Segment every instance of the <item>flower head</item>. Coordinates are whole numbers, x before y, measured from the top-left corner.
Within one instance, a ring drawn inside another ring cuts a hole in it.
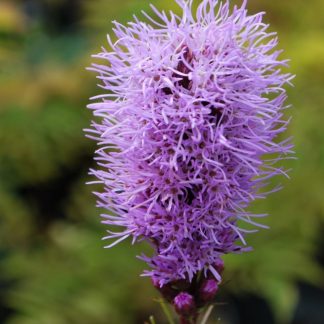
[[[267,32],[268,26],[262,22],[263,13],[248,16],[245,0],[241,7],[231,10],[228,1],[202,0],[194,15],[191,1],[176,0],[182,10],[182,16],[160,12],[152,6],[157,18],[153,19],[144,12],[147,22],[142,22],[136,18],[125,26],[115,22],[114,32],[117,38],[115,43],[108,37],[111,51],[104,50],[94,57],[104,60],[102,64],[93,64],[92,70],[96,71],[105,93],[94,98],[101,101],[88,105],[100,122],[93,122],[89,135],[99,141],[100,147],[95,153],[100,169],[91,171],[104,185],[104,191],[98,194],[98,205],[107,210],[103,223],[122,227],[120,232],[109,231],[107,238],[114,238],[113,245],[131,236],[134,240],[143,239],[149,242],[155,251],[152,257],[141,256],[152,268],[144,273],[152,277],[160,286],[183,278],[190,282],[200,270],[205,277],[215,276],[217,282],[221,280],[219,268],[223,254],[247,250],[244,235],[246,231],[237,224],[239,220],[262,228],[254,219],[263,215],[253,215],[246,210],[250,202],[267,194],[261,190],[267,179],[285,172],[275,164],[291,152],[289,140],[277,141],[277,136],[284,131],[288,123],[283,117],[286,95],[283,86],[291,81],[292,75],[281,72],[287,62],[279,59],[280,51],[274,49],[278,43],[275,34]]]

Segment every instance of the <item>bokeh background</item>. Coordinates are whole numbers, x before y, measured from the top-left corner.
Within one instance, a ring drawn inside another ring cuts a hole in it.
[[[89,179],[87,171],[93,164],[92,156],[96,143],[84,138],[82,130],[89,125],[91,115],[85,108],[89,97],[99,93],[94,75],[84,69],[91,64],[90,54],[100,52],[100,45],[106,45],[106,34],[111,30],[111,20],[129,21],[133,13],[140,14],[141,8],[150,12],[148,0],[0,0],[0,324],[143,324],[152,313],[160,324],[166,323],[159,306],[153,299],[159,296],[151,287],[150,280],[138,277],[146,265],[134,257],[146,246],[131,246],[128,241],[110,250],[104,250],[101,238],[105,233],[91,192],[95,188],[84,185]],[[270,212],[266,221],[272,228],[249,237],[247,241],[255,247],[254,252],[238,256],[226,256],[225,279],[219,297],[219,304],[208,323],[235,324],[324,324],[324,318],[324,132],[324,0],[249,0],[249,12],[267,11],[266,19],[279,34],[281,47],[285,49],[284,56],[291,59],[292,72],[297,75],[294,88],[288,89],[293,119],[288,132],[293,136],[298,159],[287,163],[287,167],[292,168],[291,180],[282,179],[284,190],[253,206],[254,210]],[[178,10],[172,0],[150,0],[159,8]]]

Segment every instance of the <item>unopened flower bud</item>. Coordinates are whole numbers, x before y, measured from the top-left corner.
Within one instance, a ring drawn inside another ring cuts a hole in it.
[[[199,291],[199,299],[205,302],[207,302],[212,301],[215,297],[218,290],[218,284],[216,280],[214,279],[207,279],[203,281]]]
[[[177,313],[183,316],[189,316],[194,313],[195,309],[196,309],[195,302],[193,296],[186,292],[181,292],[175,297],[173,302],[175,309]]]
[[[224,261],[221,259],[217,259],[214,265],[214,267],[220,275],[223,273],[224,269]]]

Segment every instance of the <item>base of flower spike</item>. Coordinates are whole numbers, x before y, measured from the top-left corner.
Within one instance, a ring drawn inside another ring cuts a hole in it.
[[[166,301],[172,304],[175,310],[180,317],[180,324],[195,324],[198,316],[201,310],[214,302],[221,282],[216,280],[210,272],[205,275],[201,272],[195,275],[192,281],[186,280],[179,280],[167,283],[161,287],[158,282],[153,280],[153,284],[159,291]],[[214,265],[221,276],[224,269],[224,264],[221,259],[217,264]]]

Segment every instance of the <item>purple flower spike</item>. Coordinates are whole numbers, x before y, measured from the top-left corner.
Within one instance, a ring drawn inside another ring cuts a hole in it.
[[[284,87],[294,77],[281,71],[288,63],[279,59],[276,34],[267,32],[268,26],[262,22],[263,13],[248,16],[245,0],[242,6],[230,10],[229,1],[202,0],[196,12],[192,13],[192,1],[176,0],[182,10],[181,17],[171,12],[169,16],[152,7],[157,16],[156,21],[144,12],[147,22],[142,22],[136,18],[125,26],[115,22],[114,32],[118,40],[114,42],[108,37],[110,48],[93,57],[103,60],[103,64],[93,64],[91,69],[97,73],[105,93],[94,98],[99,101],[88,105],[98,119],[88,131],[88,136],[94,138],[100,145],[95,154],[99,169],[90,171],[104,186],[103,192],[97,193],[99,206],[106,210],[103,223],[121,228],[120,232],[108,231],[107,239],[114,239],[109,248],[131,236],[134,241],[143,239],[152,245],[154,252],[152,256],[140,256],[152,268],[143,274],[152,277],[159,287],[182,278],[190,283],[201,270],[205,278],[210,274],[221,282],[220,258],[225,254],[246,251],[245,233],[251,231],[241,227],[244,222],[261,228],[266,227],[253,220],[265,215],[254,215],[247,211],[250,202],[269,193],[262,189],[270,178],[285,172],[277,163],[292,153],[290,141],[277,138],[286,128],[288,123],[283,114],[286,96]]]
[[[193,314],[195,311],[195,302],[193,296],[186,292],[181,292],[175,297],[173,302],[176,312],[180,315],[185,317],[188,316],[193,315]]]

